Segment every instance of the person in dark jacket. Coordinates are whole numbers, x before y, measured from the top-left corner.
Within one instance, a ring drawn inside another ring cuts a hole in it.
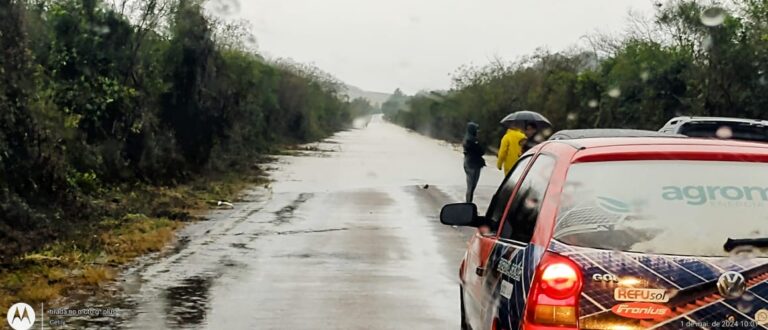
[[[464,159],[464,168],[466,175],[467,186],[466,199],[467,204],[472,202],[475,189],[479,180],[481,170],[486,164],[483,156],[485,153],[485,146],[480,143],[477,136],[479,125],[473,122],[469,122],[467,125],[466,134],[463,141]]]
[[[527,138],[523,146],[522,154],[523,154],[540,143],[535,140],[536,133],[538,135],[538,128],[536,123],[530,122],[527,124],[524,132]]]

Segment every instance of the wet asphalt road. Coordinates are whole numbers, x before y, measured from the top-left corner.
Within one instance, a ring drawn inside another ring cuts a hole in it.
[[[141,329],[435,329],[459,328],[457,270],[470,230],[453,228],[439,224],[438,215],[442,204],[463,200],[464,182],[461,153],[456,147],[412,133],[375,117],[367,127],[342,132],[321,143],[309,145],[313,150],[290,156],[281,156],[271,167],[272,185],[252,189],[230,210],[215,211],[209,215],[210,220],[191,225],[180,233],[181,244],[171,255],[127,272],[122,279],[126,294],[124,319],[119,321],[122,328]],[[503,175],[492,166],[483,170],[476,200],[482,213]],[[496,158],[488,157],[489,166]]]

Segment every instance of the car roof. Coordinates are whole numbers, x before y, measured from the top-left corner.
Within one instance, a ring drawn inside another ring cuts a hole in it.
[[[740,123],[759,124],[768,125],[768,121],[759,119],[736,118],[730,117],[717,117],[695,116],[681,116],[670,119],[665,126],[675,126],[680,125],[691,122],[725,122]]]
[[[577,150],[573,152],[570,161],[570,163],[604,161],[631,160],[712,160],[746,162],[768,162],[768,144],[764,143],[730,140],[666,137],[607,137],[605,138],[588,138],[568,140],[559,140],[547,141],[547,145],[558,144],[569,145]]]
[[[630,129],[575,129],[573,130],[561,130],[552,135],[549,139],[552,140],[569,140],[591,138],[604,138],[627,137],[637,138],[640,137],[673,137],[684,138],[684,135],[662,133],[657,131]]]
[[[645,137],[613,137],[591,138],[583,138],[559,141],[558,140],[552,141],[576,145],[580,149],[603,147],[618,147],[622,146],[643,149],[649,149],[659,145],[677,146],[684,148],[687,146],[710,146],[726,148],[732,147],[751,148],[763,149],[768,150],[768,144],[764,143],[725,139],[721,139],[689,138],[691,137],[681,138],[676,135],[663,134],[667,136]]]

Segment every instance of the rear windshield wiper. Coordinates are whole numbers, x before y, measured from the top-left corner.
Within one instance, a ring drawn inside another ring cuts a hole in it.
[[[760,248],[764,248],[768,247],[768,238],[756,238],[740,239],[736,239],[728,238],[724,245],[725,252],[729,252],[733,250],[738,247],[745,246],[751,246]]]

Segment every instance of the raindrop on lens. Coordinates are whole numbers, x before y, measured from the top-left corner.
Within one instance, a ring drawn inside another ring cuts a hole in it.
[[[747,313],[751,312],[752,308],[752,304],[750,302],[742,300],[740,300],[737,304],[737,308],[743,313]]]
[[[570,121],[575,121],[577,118],[577,114],[573,112],[571,112],[567,114],[567,120]]]
[[[730,256],[734,261],[738,262],[745,261],[750,259],[755,258],[756,250],[753,246],[739,246],[730,251]],[[726,127],[729,131],[731,129]]]
[[[703,11],[700,16],[700,20],[705,26],[714,27],[721,25],[725,21],[726,13],[724,9],[717,7],[710,7]]]
[[[714,43],[714,41],[711,35],[706,36],[702,42],[702,45],[703,49],[708,50],[710,50],[712,47]]]
[[[588,106],[591,108],[596,108],[598,105],[599,104],[598,101],[593,99],[594,100],[589,100],[588,102]]]
[[[539,143],[545,140],[544,136],[541,134],[536,134],[533,139],[534,139],[534,141]]]
[[[90,25],[90,30],[100,35],[105,35],[109,33],[111,31],[109,26],[105,25],[104,25],[92,24],[94,25]]]
[[[610,89],[608,92],[608,96],[612,97],[613,98],[618,98],[621,94],[621,90],[618,88],[617,87]]]
[[[529,209],[533,209],[537,207],[538,203],[539,202],[535,199],[531,198],[527,198],[526,197],[524,206]]]
[[[442,96],[438,94],[433,92],[428,92],[430,93],[426,93],[422,96],[424,96],[434,101],[439,102],[443,102],[444,100],[444,98]]]
[[[731,128],[727,126],[721,126],[716,132],[716,136],[719,138],[724,139],[728,139],[732,137],[733,133]]]
[[[649,79],[650,75],[650,73],[646,71],[645,71],[640,74],[641,81],[645,82]]]
[[[240,10],[238,0],[215,0],[211,2],[213,11],[221,15],[231,15],[236,13]]]
[[[254,47],[256,47],[258,44],[256,37],[252,35],[249,35],[246,39],[246,43],[251,46]]]
[[[104,12],[108,12],[112,9],[109,4],[105,1],[103,2],[99,2],[96,7],[96,9],[101,11]]]
[[[550,136],[552,133],[552,129],[550,128],[546,128],[542,130],[542,132],[543,136]]]

